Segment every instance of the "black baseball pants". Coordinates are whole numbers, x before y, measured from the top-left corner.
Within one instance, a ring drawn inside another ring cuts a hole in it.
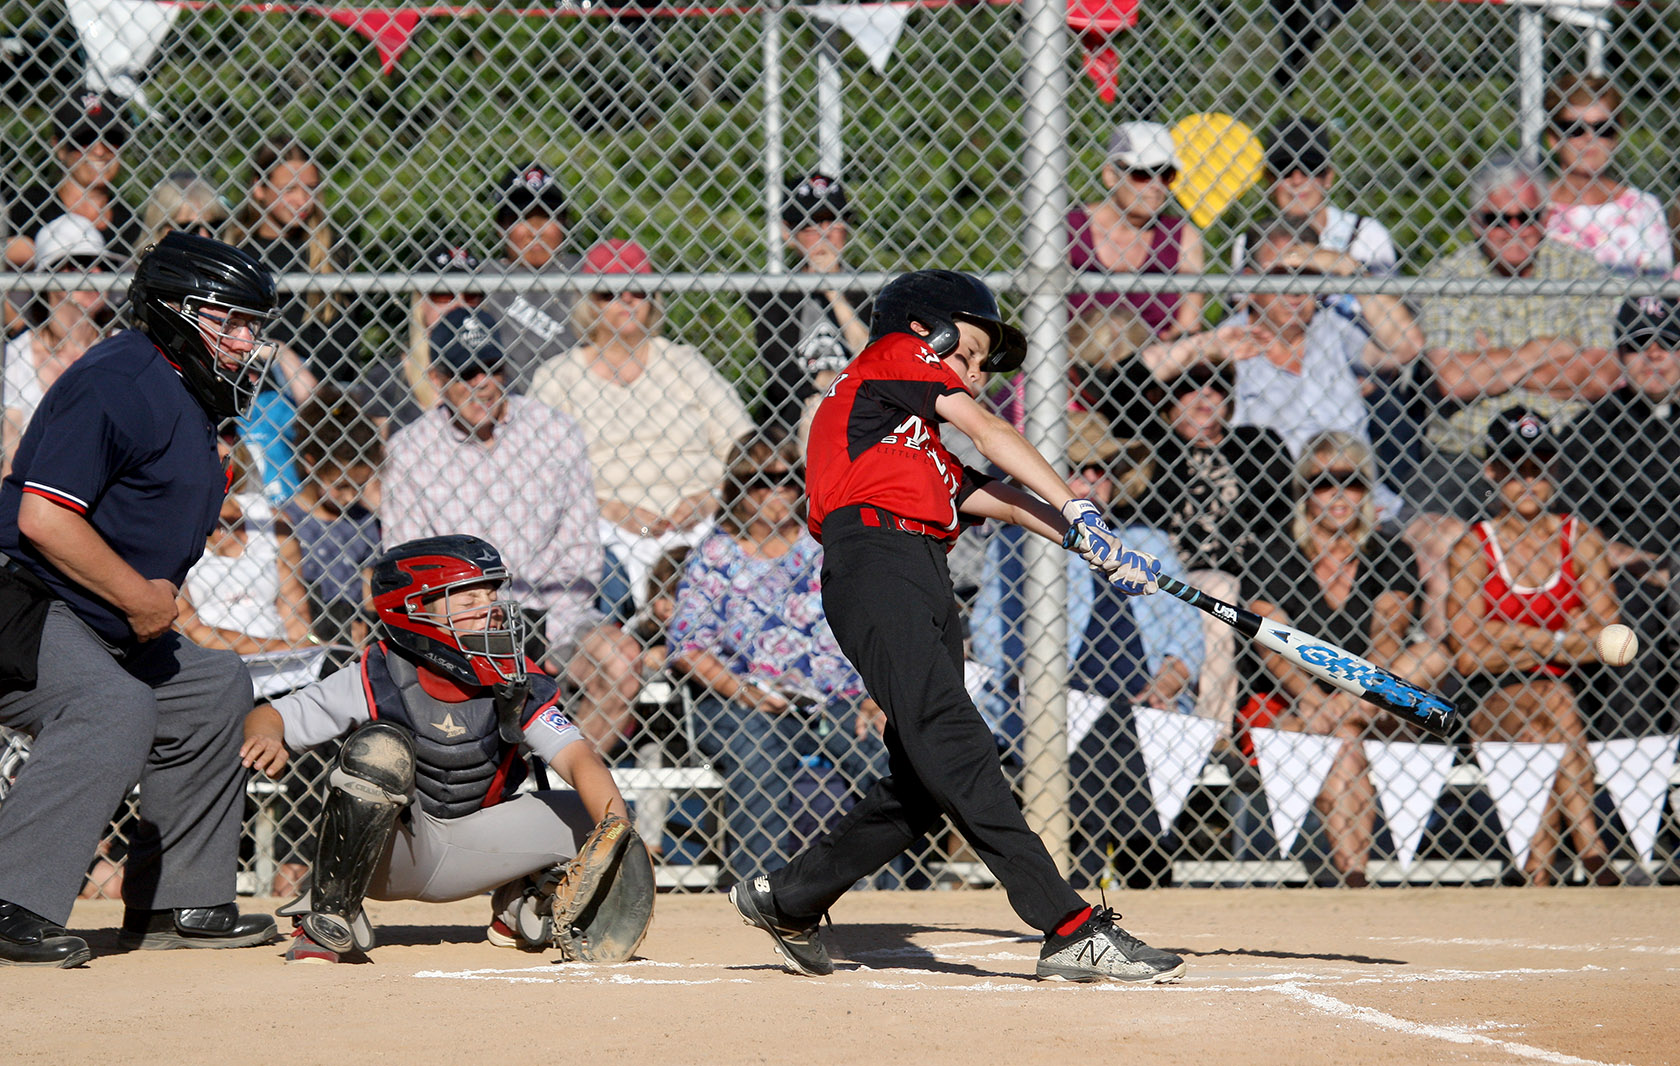
[[[951,586],[944,544],[931,537],[863,525],[853,508],[831,514],[824,524],[823,602],[827,618],[842,649],[887,717],[888,776],[878,780],[835,828],[769,877],[776,908],[793,919],[820,916],[850,887],[923,839],[945,813],[1004,887],[1014,910],[1032,927],[1045,932],[1086,903],[1062,877],[1039,836],[1031,830],[1003,775],[995,740],[964,688],[960,614]]]

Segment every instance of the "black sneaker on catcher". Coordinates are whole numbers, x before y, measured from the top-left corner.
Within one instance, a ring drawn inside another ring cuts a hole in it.
[[[1051,933],[1045,937],[1036,971],[1038,977],[1083,982],[1110,980],[1147,984],[1175,982],[1184,976],[1186,969],[1183,959],[1172,953],[1152,948],[1117,925],[1118,914],[1110,908],[1095,908],[1085,922],[1065,937]]]
[[[809,976],[825,976],[833,973],[833,963],[819,936],[820,919],[803,926],[779,914],[774,905],[767,877],[760,876],[749,881],[741,881],[730,889],[729,898],[745,924],[764,930],[772,936],[777,950],[793,972]]]

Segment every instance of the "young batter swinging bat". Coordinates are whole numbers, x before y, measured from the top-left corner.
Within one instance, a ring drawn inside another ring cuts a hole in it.
[[[1456,721],[1455,705],[1338,646],[1281,623],[1270,621],[1255,613],[1224,602],[1182,582],[1164,575],[1157,577],[1158,588],[1215,617],[1265,647],[1281,655],[1306,672],[1338,688],[1413,723],[1437,737],[1449,738]]]

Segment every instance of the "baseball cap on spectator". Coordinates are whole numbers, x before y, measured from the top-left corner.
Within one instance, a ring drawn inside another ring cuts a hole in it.
[[[1267,169],[1273,177],[1284,177],[1298,170],[1312,176],[1320,174],[1330,167],[1330,140],[1328,128],[1322,123],[1295,116],[1273,128],[1267,142],[1266,161]]]
[[[1642,351],[1654,344],[1669,351],[1680,350],[1680,300],[1652,296],[1626,300],[1621,306],[1616,319],[1614,341],[1617,354],[1623,354]]]
[[[505,355],[496,337],[497,319],[490,313],[460,306],[449,311],[438,322],[428,335],[433,362],[465,380],[480,372],[495,373],[504,369]]]
[[[470,248],[441,240],[420,257],[414,268],[414,275],[417,281],[417,291],[437,299],[461,300],[475,305],[483,299],[483,292],[471,280],[461,283],[445,282],[443,278],[432,276],[450,273],[470,273],[478,271],[482,261]]]
[[[416,268],[416,273],[437,272],[470,272],[478,269],[481,264],[480,258],[467,247],[445,243],[440,243],[431,247]]]
[[[70,269],[110,268],[113,264],[106,252],[106,241],[94,222],[80,215],[64,214],[53,219],[42,226],[35,236],[35,263],[39,269],[47,271]]]
[[[612,238],[598,243],[588,250],[583,265],[584,272],[592,274],[627,274],[644,275],[654,273],[650,258],[643,247],[630,239]]]
[[[789,230],[797,231],[813,224],[835,221],[849,222],[850,218],[844,189],[839,179],[820,173],[814,173],[788,186],[782,210],[782,220]]]
[[[129,128],[119,100],[106,93],[82,93],[61,104],[54,112],[55,133],[59,142],[85,148],[103,142],[114,148],[121,148],[128,138]]]
[[[1516,405],[1498,412],[1490,423],[1484,443],[1482,456],[1485,460],[1502,462],[1513,466],[1529,458],[1545,462],[1556,457],[1561,450],[1557,437],[1545,417],[1523,405]]]
[[[1106,162],[1123,169],[1156,170],[1168,167],[1182,169],[1170,131],[1163,125],[1151,122],[1133,121],[1118,125],[1110,137]]]
[[[498,188],[496,207],[496,223],[505,228],[518,219],[537,213],[544,214],[566,225],[571,219],[564,194],[551,172],[539,162],[532,162],[523,167],[512,169],[504,177]]]

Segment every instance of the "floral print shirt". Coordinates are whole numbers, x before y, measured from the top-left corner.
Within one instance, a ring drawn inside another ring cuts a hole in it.
[[[719,530],[706,537],[690,554],[669,630],[672,654],[712,653],[735,675],[780,693],[829,700],[862,698],[863,683],[839,649],[822,608],[820,574],[823,550],[806,532],[782,558],[764,559],[750,556],[731,533]]]
[[[1604,267],[1619,274],[1668,273],[1674,265],[1670,231],[1660,202],[1651,194],[1629,187],[1611,201],[1595,205],[1553,203],[1547,222],[1547,234],[1551,238],[1592,255]]]

